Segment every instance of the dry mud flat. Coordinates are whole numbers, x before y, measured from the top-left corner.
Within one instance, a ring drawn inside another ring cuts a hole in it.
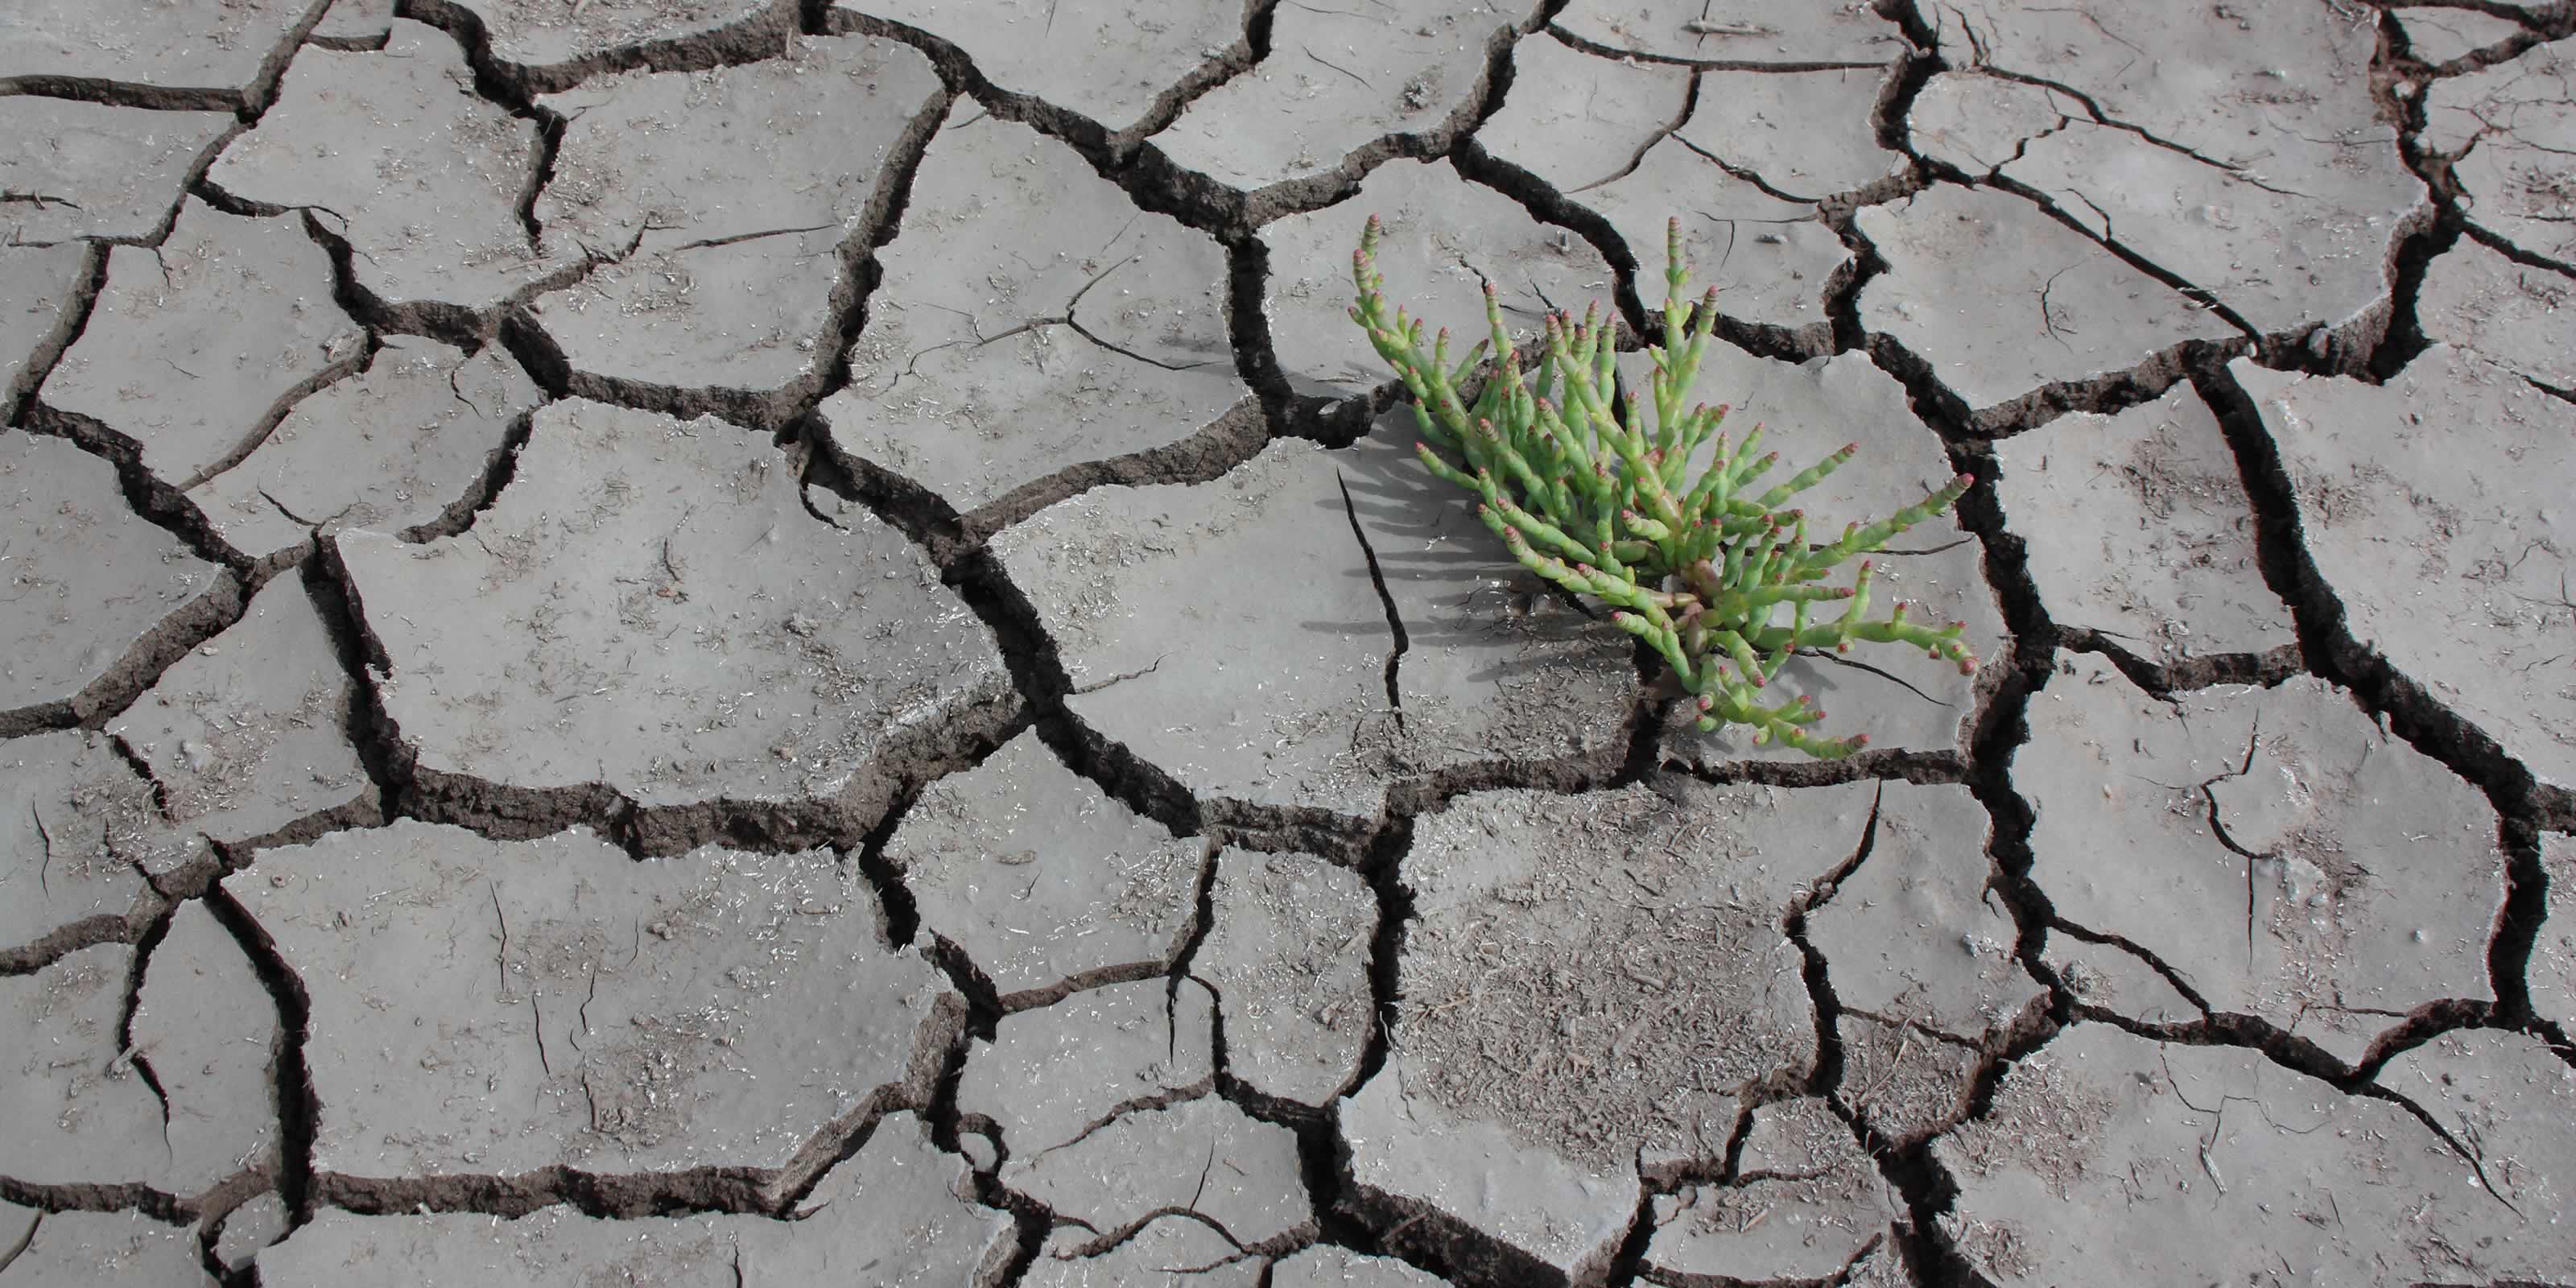
[[[1497,0],[1160,6],[1131,0],[38,0],[0,29],[0,1285],[1540,1285],[2576,1284],[2576,533],[2576,9],[2560,3]],[[1855,441],[1862,455],[1805,499],[1819,520],[1866,518],[1959,471],[1978,486],[1878,558],[1882,586],[1966,631],[1973,676],[1899,657],[1796,658],[1778,681],[1874,741],[1834,766],[1690,728],[1627,637],[1518,573],[1459,497],[1411,460],[1411,416],[1345,316],[1348,252],[1373,212],[1393,293],[1472,335],[1490,283],[1512,328],[1599,299],[1636,329],[1658,303],[1665,216],[1726,312],[1700,385],[1800,461]]]

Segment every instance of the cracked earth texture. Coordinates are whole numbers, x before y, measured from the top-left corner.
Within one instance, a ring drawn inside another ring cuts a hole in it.
[[[24,0],[0,22],[0,1285],[1326,1285],[2569,1285],[2576,1269],[2576,4],[2558,0]],[[1883,584],[1966,632],[1980,671],[1797,657],[1779,680],[1875,741],[1833,765],[1695,729],[1632,640],[1511,566],[1461,496],[1418,469],[1397,388],[1346,319],[1348,253],[1373,212],[1393,293],[1471,332],[1488,282],[1514,328],[1599,299],[1622,319],[1633,386],[1669,213],[1725,313],[1700,386],[1797,458],[1863,449],[1809,504],[1851,519],[1960,471],[1978,485],[1879,559]]]

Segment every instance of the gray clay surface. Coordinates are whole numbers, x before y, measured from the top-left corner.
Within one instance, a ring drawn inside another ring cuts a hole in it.
[[[190,1192],[205,1179],[184,1173],[167,1137],[164,1106],[119,1039],[119,1023],[136,952],[122,945],[106,945],[74,951],[33,972],[0,977],[0,1013],[21,1037],[0,1060],[0,1151],[12,1180],[40,1185],[139,1183],[169,1193]]]
[[[0,409],[13,415],[20,399],[33,388],[40,349],[58,346],[70,337],[68,310],[82,288],[90,250],[77,244],[0,246],[0,291],[13,303],[0,313]]]
[[[171,7],[144,0],[31,0],[16,7],[0,33],[0,86],[16,93],[27,79],[119,83],[230,105],[239,100],[274,62],[283,60],[302,21],[320,5],[314,0],[246,0],[218,5]]]
[[[1057,504],[998,537],[992,547],[1057,641],[1075,691],[1067,706],[1101,733],[1164,765],[1198,794],[1370,814],[1384,801],[1385,777],[1367,734],[1394,722],[1385,705],[1384,660],[1394,641],[1335,481],[1337,460],[1307,442],[1281,441],[1213,483],[1186,487],[1106,487]],[[1275,576],[1256,582],[1231,575],[1255,550]],[[1199,648],[1174,648],[1173,620],[1200,634]],[[1297,681],[1273,683],[1293,665]]]
[[[1197,925],[1196,893],[1206,842],[1176,836],[1066,768],[1033,732],[1022,732],[979,766],[926,787],[887,844],[885,858],[903,877],[928,935],[960,946],[993,984],[1007,1007],[1037,1003],[1071,986],[1160,975],[1178,959]]]
[[[266,1092],[278,1017],[273,1003],[236,938],[219,923],[203,901],[189,901],[175,909],[166,934],[147,956],[130,1029],[131,1059],[140,1069],[147,1061],[166,1109],[164,1133],[170,1157],[167,1188],[194,1194],[242,1170],[274,1168],[278,1129]]]
[[[2160,398],[2110,415],[2075,413],[1995,445],[2001,471],[1996,491],[2015,529],[2028,535],[2030,574],[2053,621],[2062,628],[2092,631],[2133,656],[2166,666],[2221,653],[2259,654],[2296,642],[2288,609],[2264,583],[2257,563],[2256,520],[2218,419],[2188,383],[2180,383]]]
[[[170,1225],[137,1212],[66,1211],[43,1213],[0,1200],[0,1248],[18,1247],[16,1254],[0,1258],[12,1288],[74,1288],[109,1283],[136,1288],[213,1288],[215,1281],[204,1271],[194,1232],[184,1225]]]
[[[1890,1222],[1902,1216],[1902,1202],[1842,1120],[1821,1100],[1801,1097],[1756,1109],[1733,1183],[1695,1185],[1655,1200],[1655,1230],[1642,1271],[1652,1281],[1674,1283],[1794,1277],[1823,1280],[1837,1275],[1887,1242]]]
[[[1816,63],[1885,65],[1906,49],[1899,26],[1865,6],[1775,6],[1759,0],[1712,0],[1695,6],[1658,3],[1654,0],[1575,0],[1556,17],[1555,29],[1611,52],[1703,65],[1791,66]]]
[[[2106,1025],[2083,1023],[2013,1066],[1989,1115],[1936,1143],[1935,1156],[1960,1177],[1962,1192],[1944,1228],[1973,1266],[1994,1283],[2031,1285],[2079,1281],[2104,1263],[2164,1265],[2173,1282],[2229,1282],[2272,1277],[2444,1282],[2461,1271],[2450,1249],[2475,1247],[2475,1273],[2499,1279],[2566,1273],[2570,1263],[2560,1231],[2545,1228],[2518,1185],[2502,1203],[2465,1159],[2398,1103],[2344,1094],[2238,1047],[2159,1044]],[[2522,1184],[2560,1184],[2566,1170],[2564,1117],[2566,1067],[2554,1061],[2536,1088],[2508,1064],[2503,1086],[2518,1091],[2490,1119],[2532,1146]]]
[[[2576,1024],[2576,843],[2563,836],[2547,836],[2541,842],[2543,866],[2548,884],[2548,910],[2535,947],[2529,979],[2534,1009],[2565,1029]]]
[[[2439,7],[2417,10],[2397,15],[2398,25],[2407,38],[2409,54],[2438,69],[2472,54],[2492,49],[2522,32],[2521,24],[2506,16],[2462,8]]]
[[[2232,365],[2281,449],[2310,556],[2342,602],[2352,633],[2497,741],[2543,782],[2563,790],[2576,785],[2576,686],[2569,686],[2567,581],[2575,541],[2561,535],[2571,519],[2563,481],[2576,477],[2576,407],[2472,353],[2436,344],[2384,385],[2370,386],[2346,378],[2300,377]]]
[[[705,43],[775,52],[796,25],[793,8],[773,0],[450,0],[457,8],[471,14],[489,37],[494,58],[529,72],[578,72],[612,55],[635,49]]]
[[[2234,334],[2224,322],[2192,307],[2188,299],[2059,223],[2035,205],[1999,190],[1941,186],[1888,205],[1867,207],[1856,214],[1856,225],[1885,260],[1889,270],[1863,287],[1859,304],[1861,325],[1903,343],[1982,421],[2000,421],[2027,392],[2051,384],[2080,385],[2136,367],[2190,339],[2215,340]]]
[[[1231,1073],[1262,1094],[1320,1107],[1347,1089],[1357,1072],[1374,1016],[1362,947],[1379,927],[1376,898],[1360,875],[1305,854],[1259,854],[1230,849],[1218,853],[1213,891],[1214,923],[1192,962],[1192,974],[1215,991],[1226,1034]]]
[[[1691,76],[1675,64],[1606,59],[1552,40],[1530,39],[1515,46],[1513,92],[1478,139],[1491,154],[1534,175],[1609,224],[1640,273],[1638,288],[1651,309],[1662,303],[1668,218],[1683,218],[1684,252],[1695,285],[1720,287],[1723,314],[1733,320],[1781,329],[1805,351],[1822,352],[1831,346],[1831,325],[1822,307],[1826,291],[1846,272],[1851,253],[1817,217],[1813,202],[1792,199],[1720,164],[1724,156],[1707,151],[1710,136],[1724,143],[1731,132],[1718,124],[1729,112],[1711,80],[1704,78],[1689,124],[1708,118],[1708,128],[1689,138],[1674,129],[1691,97]]]
[[[543,790],[597,783],[648,806],[756,800],[828,815],[905,729],[995,704],[1003,681],[990,638],[894,532],[870,519],[853,531],[820,520],[803,505],[787,464],[767,442],[708,417],[693,421],[570,400],[542,410],[513,482],[467,534],[413,546],[365,529],[342,535],[336,546],[392,667],[376,677],[380,700],[425,768],[509,788]]]
[[[56,243],[81,239],[148,241],[157,239],[190,182],[235,122],[230,113],[153,111],[37,96],[0,96],[0,135],[13,141],[0,147],[0,189],[10,193],[7,223],[11,245]]]
[[[2377,29],[2320,5],[2266,6],[2188,23],[2179,4],[2054,6],[2024,1],[1970,11],[1946,6],[1933,19],[1943,40],[1973,46],[1983,66],[2066,90],[2078,107],[2065,120],[2002,149],[2002,173],[2090,232],[2207,291],[2259,334],[2292,334],[2315,324],[2337,334],[2373,330],[2389,303],[2388,269],[2398,240],[2431,212],[2423,183],[2403,165],[2395,128],[2382,120],[2367,70],[2377,48]],[[2159,61],[2137,57],[2142,35],[2190,68],[2188,75],[2158,76]]]
[[[518,213],[540,160],[540,126],[477,96],[462,49],[442,32],[418,22],[395,21],[380,53],[310,49],[295,59],[261,125],[227,147],[207,178],[238,199],[306,209],[354,251],[351,269],[359,285],[389,306],[433,302],[469,309],[487,309],[579,258],[557,246],[540,255]]]
[[[928,487],[962,512],[982,508],[1067,467],[1169,448],[1250,395],[1235,369],[1227,333],[1227,259],[1221,244],[1162,215],[1142,214],[1073,150],[960,100],[928,150],[910,193],[903,235],[877,255],[886,275],[850,355],[852,384],[820,407],[838,449]],[[1032,229],[1023,212],[1042,201],[1050,216]]]
[[[308,34],[307,41],[323,48],[349,50],[381,50],[388,44],[395,20],[396,0],[332,0],[330,6]]]
[[[2474,222],[2529,254],[2551,258],[2562,267],[2576,265],[2576,235],[2568,227],[2576,217],[2576,187],[2564,155],[2576,142],[2576,112],[2566,91],[2576,71],[2576,36],[2537,47],[2517,59],[2436,84],[2426,93],[2426,142],[2447,152],[2462,152],[2451,171],[2466,192],[2462,204]]]
[[[413,539],[438,534],[477,503],[513,430],[544,397],[522,369],[496,346],[472,355],[433,340],[395,335],[368,358],[366,367],[302,399],[241,462],[189,490],[188,498],[204,512],[216,536],[248,558],[272,564],[293,556],[317,534],[364,527]]]
[[[535,303],[534,313],[575,371],[651,388],[710,387],[759,393],[809,381],[833,357],[827,343],[844,296],[842,246],[889,201],[888,178],[903,141],[946,101],[923,56],[894,42],[851,37],[795,40],[783,58],[708,72],[634,72],[593,81],[543,101],[568,118],[551,179],[533,207],[549,257],[613,259]]]
[[[1225,0],[1167,10],[1135,0],[836,0],[832,10],[838,18],[866,17],[906,24],[961,47],[990,81],[1008,91],[1030,95],[1089,119],[1105,130],[1124,130],[1139,124],[1175,84],[1240,40],[1247,11]]]
[[[2530,379],[2560,390],[2576,389],[2576,291],[2576,276],[2514,261],[2483,243],[2465,238],[2430,264],[2416,304],[2417,316],[2428,340],[2467,350]]]
[[[229,844],[366,817],[376,793],[347,734],[353,688],[312,600],[298,579],[280,576],[250,600],[240,621],[177,662],[107,731],[140,761],[159,788],[159,812],[172,824]]]
[[[2034,702],[2031,751],[2016,761],[2013,780],[2037,808],[2032,875],[2066,921],[2143,946],[2180,973],[2212,1011],[2258,1016],[2350,1063],[2415,1008],[2440,999],[2488,996],[2486,945],[2505,898],[2494,811],[2477,791],[2382,731],[2341,690],[2305,677],[2268,690],[2220,687],[2159,703],[2093,657],[2073,658]]]
[[[1396,159],[1373,169],[1353,197],[1318,212],[1285,217],[1260,230],[1276,269],[1266,306],[1281,366],[1298,391],[1336,396],[1360,393],[1394,379],[1346,314],[1352,297],[1350,255],[1372,213],[1385,224],[1377,260],[1391,296],[1434,329],[1450,327],[1461,350],[1490,333],[1480,292],[1488,280],[1496,286],[1507,324],[1519,344],[1532,344],[1545,312],[1607,295],[1613,277],[1597,250],[1569,230],[1541,225],[1503,194],[1460,177],[1449,165]]]
[[[1009,1217],[955,1195],[963,1170],[956,1160],[931,1148],[913,1114],[890,1115],[859,1151],[824,1177],[814,1194],[823,1201],[798,1220],[718,1214],[609,1220],[553,1205],[507,1220],[447,1213],[364,1216],[334,1211],[258,1255],[261,1283],[302,1288],[345,1283],[352,1267],[398,1262],[414,1283],[484,1283],[498,1288],[538,1288],[542,1285],[632,1282],[772,1288],[857,1280],[890,1284],[961,1284],[987,1282],[1008,1260],[1012,1238]]]
[[[1861,784],[1794,791],[1754,787],[1720,789],[1679,781],[1576,801],[1519,791],[1474,794],[1421,821],[1402,876],[1415,893],[1386,1065],[1344,1105],[1355,1179],[1368,1191],[1404,1211],[1436,1211],[1577,1280],[1603,1269],[1638,1201],[1637,1152],[1720,1159],[1747,1088],[1800,1077],[1815,1059],[1813,1004],[1799,983],[1800,955],[1779,922],[1792,898],[1857,852],[1873,792]],[[1557,1094],[1558,1079],[1580,1079],[1593,1091],[1579,1100]],[[1580,904],[1594,913],[1569,919],[1557,910]]]
[[[22,0],[0,17],[0,1286],[745,1285],[2014,1288],[2095,1283],[2569,1285],[2576,1186],[2576,613],[2567,561],[2576,397],[2576,16],[2563,0],[1550,0]],[[1868,752],[1833,764],[1696,725],[1652,651],[1515,562],[1459,490],[1421,468],[1404,389],[1349,321],[1351,253],[1372,213],[1391,301],[1466,346],[1487,334],[1484,287],[1528,358],[1548,313],[1606,303],[1632,347],[1661,319],[1667,226],[1724,315],[1693,391],[1798,469],[1852,442],[1858,456],[1798,499],[1820,540],[1973,473],[1961,503],[1873,552],[1873,610],[1963,625],[1971,673],[1892,647],[1791,659],[1772,696],[1813,695]]]
[[[1250,191],[1339,169],[1349,155],[1386,137],[1422,136],[1441,130],[1483,90],[1491,42],[1524,19],[1511,0],[1436,0],[1397,8],[1288,5],[1274,10],[1271,21],[1273,58],[1195,100],[1150,143],[1175,164],[1237,190]]]
[[[130,847],[156,829],[160,821],[150,787],[103,735],[61,730],[16,739],[0,750],[0,838],[6,841],[5,878],[0,878],[0,952],[29,949],[61,933],[95,942],[138,935],[157,904]]]
[[[321,1116],[313,1149],[317,1169],[360,1176],[513,1175],[560,1163],[607,1174],[719,1166],[774,1172],[884,1111],[922,1100],[930,1071],[918,1051],[939,1041],[942,981],[915,949],[884,946],[874,891],[827,852],[768,856],[711,848],[643,863],[579,829],[531,842],[491,842],[455,828],[409,822],[263,853],[256,868],[225,880],[312,997],[308,1058]]]
[[[1103,1233],[1126,1230],[1167,1211],[1190,1213],[1222,1235],[1233,1248],[1277,1240],[1314,1227],[1310,1199],[1298,1169],[1296,1136],[1287,1128],[1251,1118],[1229,1101],[1208,1096],[1163,1108],[1138,1109],[1120,1116],[1071,1143],[1034,1158],[1005,1177],[1011,1188]]]
[[[185,491],[255,448],[287,402],[348,370],[363,356],[364,334],[334,303],[330,260],[291,216],[253,218],[230,215],[191,198],[183,207],[167,242],[159,248],[119,246],[109,252],[107,279],[85,329],[38,392],[45,407],[94,421],[117,443],[132,445],[144,468],[163,482]]]
[[[1077,992],[1046,1007],[1003,1017],[989,1046],[981,1043],[971,1052],[957,1091],[959,1112],[989,1119],[1012,1155],[1006,1177],[1041,1163],[1043,1156],[1107,1125],[1119,1110],[1206,1094],[1212,1085],[1213,1000],[1205,987],[1185,982],[1177,988],[1159,977]]]
[[[9,610],[0,628],[0,733],[27,733],[37,720],[87,717],[161,651],[171,630],[219,621],[239,605],[238,586],[221,568],[197,559],[171,534],[146,522],[127,507],[112,466],[60,439],[38,438],[13,429],[0,431],[0,527],[8,548]]]

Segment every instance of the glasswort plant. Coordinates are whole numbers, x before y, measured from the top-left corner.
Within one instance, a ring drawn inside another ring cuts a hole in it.
[[[1689,303],[1678,218],[1668,223],[1664,344],[1646,347],[1655,368],[1646,398],[1630,389],[1615,415],[1613,323],[1595,304],[1578,323],[1569,313],[1549,315],[1534,381],[1525,377],[1490,281],[1484,291],[1490,335],[1453,364],[1445,327],[1424,353],[1424,322],[1389,307],[1374,256],[1383,225],[1372,215],[1352,263],[1357,302],[1350,314],[1406,384],[1420,431],[1416,454],[1431,472],[1479,495],[1477,514],[1522,565],[1556,586],[1612,604],[1612,621],[1652,646],[1699,709],[1699,729],[1746,724],[1756,744],[1777,740],[1821,759],[1840,759],[1866,746],[1867,734],[1825,739],[1810,731],[1826,714],[1806,697],[1766,707],[1761,691],[1800,650],[1850,651],[1854,640],[1909,645],[1974,675],[1978,662],[1960,641],[1964,623],[1935,627],[1909,621],[1902,601],[1882,620],[1866,620],[1873,563],[1864,558],[1848,587],[1819,585],[1837,565],[1948,509],[1974,481],[1964,474],[1878,523],[1852,524],[1831,544],[1810,544],[1803,510],[1778,508],[1849,461],[1859,449],[1851,443],[1767,490],[1752,489],[1779,454],[1753,455],[1763,435],[1759,424],[1731,449],[1719,427],[1729,408],[1685,404],[1714,329],[1716,289]],[[1706,470],[1685,483],[1686,468],[1703,444],[1712,448]],[[1481,369],[1485,379],[1471,407],[1459,392]],[[1844,601],[1840,615],[1816,622],[1817,605]]]

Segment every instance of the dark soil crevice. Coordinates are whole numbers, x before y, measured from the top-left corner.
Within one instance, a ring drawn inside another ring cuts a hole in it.
[[[270,1078],[279,1129],[277,1191],[290,1213],[290,1227],[299,1227],[312,1220],[316,1199],[313,1153],[321,1107],[313,1086],[305,1049],[311,1037],[311,1001],[309,993],[270,935],[228,891],[218,884],[205,894],[206,907],[235,939],[277,1009],[278,1028],[272,1043]]]
[[[0,391],[0,426],[21,427],[35,393],[84,330],[106,282],[110,248],[103,244],[93,244],[85,250],[80,279],[57,319],[31,348],[16,379]]]

